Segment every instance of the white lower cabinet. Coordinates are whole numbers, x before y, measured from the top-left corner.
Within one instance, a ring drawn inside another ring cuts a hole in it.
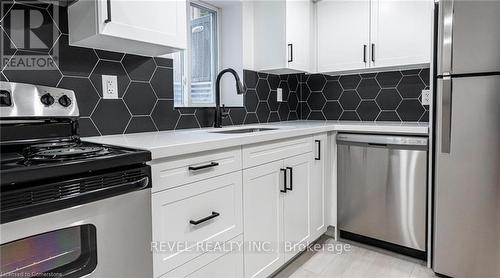
[[[283,205],[284,225],[284,240],[285,262],[292,258],[304,249],[307,245],[311,235],[310,230],[310,209],[311,203],[309,199],[311,186],[311,178],[312,162],[310,153],[305,154],[289,158],[284,160],[283,164],[286,170],[287,177],[285,184],[287,188],[286,193],[283,193],[284,199]]]
[[[313,158],[310,188],[309,194],[310,212],[310,226],[311,238],[316,239],[327,231],[326,218],[326,208],[325,204],[326,188],[326,173],[328,142],[326,134],[313,136],[314,144],[314,150],[312,153]]]
[[[321,134],[245,146],[238,148],[188,155],[153,165],[153,192],[152,199],[153,233],[152,251],[155,277],[196,277],[211,278],[268,277],[303,250],[326,231],[325,216],[325,171],[327,155],[327,134]],[[217,160],[217,167],[201,167],[204,172],[190,173],[186,168],[213,164]]]
[[[244,261],[245,277],[266,277],[273,273],[303,250],[326,231],[324,200],[325,181],[324,177],[326,134],[301,139],[311,141],[305,146],[312,146],[305,153],[270,162],[243,170],[243,198],[244,240],[246,248],[244,250]],[[246,151],[244,146],[243,153],[244,164],[256,152]],[[266,149],[264,144],[246,147],[249,150]],[[297,140],[288,140],[291,145],[295,144]],[[282,141],[281,145],[286,146],[287,141]],[[313,151],[312,144],[316,146]]]
[[[284,254],[281,249],[281,244],[283,240],[283,194],[283,175],[281,170],[283,167],[283,161],[278,161],[247,169],[243,171],[243,185],[244,237],[245,247],[244,254],[245,262],[244,266],[245,272],[245,277],[267,277],[285,263]]]

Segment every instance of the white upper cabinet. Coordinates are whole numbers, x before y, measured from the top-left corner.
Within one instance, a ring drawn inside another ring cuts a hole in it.
[[[317,72],[331,72],[383,67],[430,63],[432,30],[433,0],[407,0],[403,1],[385,0],[360,0],[356,1],[340,0],[323,0],[316,3],[317,21]]]
[[[187,48],[187,13],[185,0],[159,1],[100,0],[81,0],[76,2],[69,7],[69,36],[71,45],[85,47],[150,56],[157,56],[178,51]]]
[[[326,0],[317,2],[318,54],[318,72],[337,71],[346,70],[361,69],[369,67],[369,56],[368,50],[370,38],[370,0],[351,1],[341,0]]]
[[[388,0],[371,0],[371,46],[371,67],[378,67],[395,66],[399,65],[412,64],[430,63],[431,56],[432,20],[433,1],[425,0],[400,1]]]
[[[313,29],[312,21],[313,3],[309,0],[278,0],[276,1],[253,1],[252,4],[253,29],[251,33],[253,37],[253,52],[249,54],[252,59],[248,68],[253,70],[281,74],[297,72],[310,72],[313,60],[311,55],[313,42]]]

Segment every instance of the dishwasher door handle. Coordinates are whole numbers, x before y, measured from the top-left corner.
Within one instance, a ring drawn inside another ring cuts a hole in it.
[[[400,145],[403,146],[428,146],[428,137],[404,136],[382,135],[351,134],[346,134],[342,133],[337,135],[337,143],[342,144],[350,144],[352,143],[365,144],[377,146]]]

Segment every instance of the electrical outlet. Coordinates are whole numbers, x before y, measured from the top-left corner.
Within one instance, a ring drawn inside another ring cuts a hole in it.
[[[421,101],[422,105],[430,105],[431,103],[431,94],[430,90],[422,90],[422,99]]]
[[[104,99],[118,99],[117,77],[118,76],[110,75],[102,75],[102,88],[103,90],[102,94]]]
[[[283,89],[281,88],[277,88],[277,102],[283,102]]]

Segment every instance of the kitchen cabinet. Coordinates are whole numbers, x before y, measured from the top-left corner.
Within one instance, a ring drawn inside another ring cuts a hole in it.
[[[284,254],[281,249],[281,245],[283,241],[283,187],[283,161],[278,161],[243,170],[243,196],[244,240],[245,244],[244,257],[244,263],[245,277],[267,277],[285,263]]]
[[[310,207],[311,203],[309,199],[311,186],[311,177],[312,163],[311,154],[305,154],[289,158],[283,161],[283,166],[286,171],[286,180],[285,185],[287,189],[283,195],[284,199],[283,203],[284,235],[285,262],[291,259],[306,247],[311,235],[310,225],[311,221]]]
[[[187,13],[185,0],[165,1],[151,1],[87,0],[74,2],[68,9],[69,31],[69,39],[70,45],[150,56],[157,56],[178,51],[187,48]]]
[[[268,276],[304,249],[326,231],[324,207],[324,194],[325,178],[313,175],[324,175],[324,161],[321,156],[325,157],[326,152],[321,149],[320,143],[313,152],[313,139],[326,141],[326,134],[322,134],[315,137],[310,136],[243,147],[243,165],[250,168],[243,169],[243,200],[244,238],[246,243],[259,242],[280,243],[272,246],[272,252],[246,249],[244,257],[245,265],[245,277],[263,277]]]
[[[370,0],[348,1],[331,0],[333,1],[320,1],[316,3],[317,7],[318,57],[318,72],[322,72],[348,70],[369,68],[369,63],[368,50],[370,38]]]
[[[405,65],[430,63],[432,30],[433,1],[427,0],[394,1],[390,0],[367,0],[353,1],[334,0],[330,1],[320,1],[316,3],[317,17],[317,35],[318,39],[317,54],[318,59],[317,68],[319,72],[330,72]]]
[[[381,67],[413,64],[430,63],[432,46],[431,40],[432,34],[433,1],[427,0],[398,1],[388,0],[371,0],[371,39],[370,64],[371,67]]]
[[[312,68],[312,64],[314,60],[311,54],[313,50],[313,3],[309,0],[284,0],[280,1],[253,1],[252,5],[253,11],[253,51],[251,55],[253,58],[253,65],[250,69],[278,74],[283,74],[297,72],[309,72]]]
[[[311,155],[313,156],[312,161],[311,178],[309,194],[310,212],[310,228],[311,238],[316,239],[327,231],[326,219],[326,202],[327,190],[326,186],[327,182],[326,171],[328,157],[327,153],[328,147],[327,133],[313,136],[314,145],[314,149]]]

